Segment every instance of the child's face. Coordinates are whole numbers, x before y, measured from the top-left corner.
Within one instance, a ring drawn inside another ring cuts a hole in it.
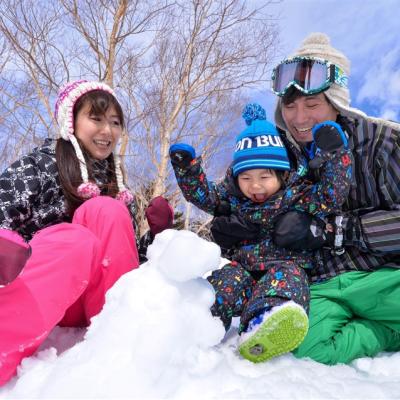
[[[262,169],[252,169],[243,172],[238,175],[238,184],[240,189],[245,196],[253,201],[258,203],[262,203],[269,199],[272,195],[279,191],[281,187],[281,184],[274,170]]]
[[[77,114],[75,122],[75,136],[80,139],[83,145],[93,158],[100,160],[106,159],[113,151],[122,133],[122,124],[114,107],[110,106],[107,110],[104,115],[90,115],[90,105],[86,103]]]

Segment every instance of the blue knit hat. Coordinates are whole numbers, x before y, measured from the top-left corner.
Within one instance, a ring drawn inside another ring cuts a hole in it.
[[[236,137],[236,146],[234,154],[232,167],[234,177],[247,170],[260,168],[265,169],[290,170],[290,165],[286,149],[276,128],[273,124],[266,120],[265,110],[259,104],[247,104],[243,111],[242,116],[245,120],[248,127]]]

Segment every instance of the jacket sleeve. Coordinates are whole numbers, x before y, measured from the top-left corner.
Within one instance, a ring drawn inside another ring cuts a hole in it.
[[[38,197],[42,190],[41,172],[34,157],[28,155],[15,162],[0,175],[0,227],[3,228],[13,230],[18,232],[20,228],[24,226],[32,217],[32,206],[38,202]]]
[[[226,200],[226,195],[223,184],[218,184],[208,180],[204,172],[201,164],[202,162],[201,157],[194,159],[189,167],[185,168],[174,167],[175,177],[185,199],[200,209],[212,215],[213,215],[216,209],[222,201]]]
[[[353,173],[352,169],[353,165],[351,151],[347,149],[343,149],[337,152],[326,154],[324,163],[319,170],[319,177],[318,181],[312,184],[304,185],[287,189],[284,194],[281,206],[283,208],[305,212],[322,219],[332,214],[340,214],[342,211],[342,207],[348,197],[352,182]]]
[[[345,228],[344,244],[356,247],[365,252],[368,252],[377,256],[381,256],[387,254],[400,254],[400,208],[391,211],[379,210],[359,216],[350,214],[344,219],[343,223]]]
[[[379,256],[387,254],[400,254],[400,132],[392,130],[390,134],[386,135],[396,139],[387,141],[393,144],[387,144],[374,159],[375,178],[377,194],[379,196],[380,208],[369,212],[365,210],[349,211],[344,223],[345,228],[344,243],[358,248],[363,251]]]

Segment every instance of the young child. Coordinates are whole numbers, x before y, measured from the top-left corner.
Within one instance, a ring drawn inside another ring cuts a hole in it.
[[[272,240],[273,225],[277,216],[290,210],[298,210],[322,218],[339,211],[348,194],[352,176],[350,154],[345,136],[337,124],[330,121],[314,128],[314,142],[309,149],[314,155],[313,163],[319,167],[320,179],[315,185],[302,179],[309,169],[305,156],[301,168],[289,175],[290,165],[286,150],[275,127],[265,120],[265,111],[257,104],[246,105],[243,115],[249,126],[237,138],[233,162],[222,182],[217,184],[207,180],[201,166],[201,158],[195,158],[195,150],[187,144],[175,144],[170,147],[171,160],[178,183],[186,199],[201,209],[213,215],[230,214],[226,218],[234,217],[237,224],[251,222],[256,229],[246,237],[237,238],[231,243],[233,247],[232,262],[213,272],[208,279],[215,289],[216,299],[211,311],[223,321],[225,328],[229,329],[233,317],[240,316],[239,334],[241,334],[239,350],[243,357],[254,362],[261,362],[294,349],[303,341],[308,329],[309,288],[306,270],[313,267],[314,262],[311,251],[291,250],[277,247]],[[319,131],[331,130],[330,152],[323,151],[327,143],[321,143]],[[225,232],[228,236],[235,237],[234,232]]]
[[[12,164],[0,177],[0,321],[0,382],[0,386],[11,378],[22,358],[31,355],[45,339],[55,325],[72,326],[85,326],[89,324],[90,318],[100,312],[105,300],[105,294],[123,274],[139,266],[136,235],[135,206],[131,192],[125,187],[119,157],[114,152],[124,129],[124,118],[122,110],[113,90],[105,83],[81,80],[69,83],[60,89],[55,108],[55,116],[59,126],[60,139],[47,139],[43,145]]]

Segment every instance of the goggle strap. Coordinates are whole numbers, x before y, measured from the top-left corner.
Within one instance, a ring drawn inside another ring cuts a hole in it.
[[[331,64],[329,68],[330,70],[329,76],[329,80],[331,83],[335,83],[335,78],[336,66],[333,64]]]

